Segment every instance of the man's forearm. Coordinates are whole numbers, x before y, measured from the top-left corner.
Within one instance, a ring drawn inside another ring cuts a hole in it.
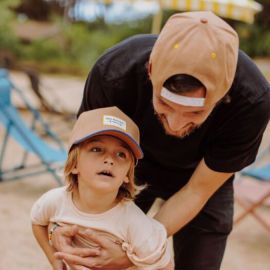
[[[168,236],[171,236],[179,230],[196,216],[202,208],[209,198],[205,198],[199,194],[192,192],[193,191],[186,186],[179,191],[170,198],[164,203],[159,211],[154,218],[161,222],[165,227],[167,231]]]
[[[163,224],[167,230],[168,236],[171,236],[179,230],[196,216],[203,207],[208,200],[214,193],[233,173],[227,173],[217,172],[212,170],[208,168],[203,159],[195,171],[187,184],[164,203],[160,210],[156,215],[155,218]]]

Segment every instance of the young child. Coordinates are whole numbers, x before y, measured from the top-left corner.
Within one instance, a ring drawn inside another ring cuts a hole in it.
[[[91,228],[103,234],[116,243],[120,244],[130,260],[138,269],[153,270],[161,269],[166,270],[173,270],[169,249],[167,245],[167,234],[164,226],[157,221],[145,215],[132,201],[139,189],[134,182],[134,168],[137,160],[144,156],[139,145],[139,129],[132,120],[116,107],[108,107],[84,112],[79,116],[71,134],[68,155],[64,170],[67,186],[53,189],[44,194],[32,207],[31,216],[33,232],[37,240],[50,262],[54,270],[66,269],[65,263],[53,257],[55,250],[49,243],[48,228],[49,222],[60,224],[77,224],[80,229]],[[90,247],[96,244],[77,235],[73,241],[73,246]]]

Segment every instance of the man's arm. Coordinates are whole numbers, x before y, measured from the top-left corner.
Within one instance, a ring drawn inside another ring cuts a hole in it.
[[[54,255],[54,254],[56,250],[51,246],[50,247],[48,236],[48,226],[44,226],[38,225],[33,224],[32,227],[33,233],[37,241],[43,250],[48,259],[54,270],[65,270],[67,269],[64,263],[60,260],[55,258]]]
[[[207,167],[203,159],[194,172],[188,183],[181,189],[171,197],[164,203],[159,211],[154,218],[161,222],[167,230],[168,236],[171,236],[179,230],[195,217],[203,207],[208,200],[214,193],[226,180],[230,178],[233,173],[228,173],[216,172]]]

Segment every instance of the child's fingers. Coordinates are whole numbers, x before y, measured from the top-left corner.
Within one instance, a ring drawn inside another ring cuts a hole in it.
[[[72,237],[75,236],[78,231],[78,227],[76,226],[64,226],[62,227],[57,227],[53,232],[51,238],[53,245],[57,250],[62,251],[69,252],[73,249],[72,244]]]
[[[57,229],[59,232],[61,229],[61,234],[66,237],[71,237],[75,236],[78,232],[79,231],[78,226],[74,225],[70,226],[64,226]]]
[[[101,235],[98,235],[95,231],[88,228],[89,229],[84,230],[80,230],[78,231],[78,235],[82,236],[82,237],[90,240],[97,244],[97,246],[102,247],[100,248],[105,248],[111,245],[112,245],[112,240],[111,242],[108,238]]]

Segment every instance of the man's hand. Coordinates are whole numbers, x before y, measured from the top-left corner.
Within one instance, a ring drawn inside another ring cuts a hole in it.
[[[111,242],[113,241],[101,235],[97,235],[94,231],[88,229],[82,232],[76,231],[79,235],[96,243],[100,247],[99,254],[96,253],[95,255],[91,254],[86,255],[86,253],[82,254],[72,252],[68,252],[72,249],[69,248],[69,251],[59,252],[55,253],[56,258],[63,260],[74,269],[77,270],[89,269],[94,270],[100,269],[105,270],[118,270],[125,269],[133,265],[132,264],[126,255],[126,253],[122,250],[121,245]]]
[[[100,250],[97,248],[85,248],[73,247],[72,244],[72,239],[75,235],[79,233],[79,229],[77,225],[70,226],[66,225],[64,226],[60,226],[55,229],[52,235],[51,241],[55,249],[58,251],[75,255],[83,257],[90,256],[88,257],[95,256],[96,256],[100,254]]]

